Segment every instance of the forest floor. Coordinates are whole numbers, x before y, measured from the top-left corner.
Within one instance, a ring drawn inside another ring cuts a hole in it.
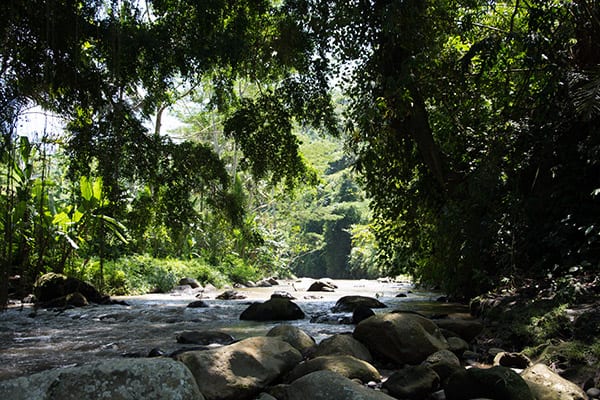
[[[551,279],[522,280],[520,285],[507,285],[471,301],[471,312],[484,320],[486,328],[477,340],[480,351],[493,356],[497,349],[514,352],[521,352],[535,362],[545,363],[565,378],[576,383],[584,388],[600,386],[600,277],[595,274],[576,275],[559,281]]]

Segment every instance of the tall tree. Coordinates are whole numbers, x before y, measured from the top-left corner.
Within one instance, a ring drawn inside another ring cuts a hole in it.
[[[561,273],[594,259],[600,250],[594,233],[598,204],[592,193],[598,185],[598,164],[588,156],[599,148],[594,122],[598,114],[582,115],[596,104],[593,46],[598,7],[595,3],[574,1],[422,1],[359,0],[348,2],[304,2],[320,37],[329,37],[330,53],[347,72],[344,79],[350,100],[348,130],[350,147],[357,153],[357,168],[362,172],[369,195],[373,198],[381,258],[391,271],[408,271],[425,280],[443,281],[447,290],[468,295],[480,291],[501,278],[524,273]]]

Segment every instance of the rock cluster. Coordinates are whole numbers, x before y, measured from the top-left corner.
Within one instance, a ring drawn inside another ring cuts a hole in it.
[[[434,320],[415,313],[399,312],[380,312],[359,322],[351,333],[333,335],[317,344],[309,335],[291,324],[279,324],[265,335],[238,341],[217,331],[197,332],[186,331],[177,336],[177,341],[202,345],[198,348],[154,358],[114,359],[81,366],[47,371],[29,376],[0,382],[0,399],[7,399],[168,399],[244,400],[349,399],[375,400],[396,399],[425,400],[469,400],[482,398],[496,400],[585,400],[587,396],[579,387],[565,380],[544,365],[531,363],[527,358],[514,353],[498,353],[493,367],[482,368],[470,367],[467,361],[473,354],[468,345],[484,326],[476,320],[444,319]],[[287,298],[276,297],[266,302],[252,304],[242,315],[252,314],[258,320],[289,320],[300,308]],[[364,307],[365,303],[378,304],[369,299],[359,299],[355,307]]]

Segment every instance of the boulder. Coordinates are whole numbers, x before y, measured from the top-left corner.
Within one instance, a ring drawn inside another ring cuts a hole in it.
[[[308,334],[297,327],[286,324],[281,324],[273,328],[267,333],[266,337],[278,337],[291,345],[303,354],[304,354],[316,346],[315,340]]]
[[[472,368],[459,370],[450,376],[444,388],[447,400],[469,400],[479,398],[483,398],[495,400],[535,400],[527,384],[520,375],[509,368],[500,366],[496,366],[488,369]]]
[[[351,295],[353,296],[345,296],[339,299],[336,303],[332,309],[332,312],[353,312],[357,307],[362,306],[370,309],[375,308],[386,308],[387,306],[375,298],[363,296]]]
[[[267,279],[262,279],[257,282],[256,282],[255,286],[258,287],[271,287],[273,286],[271,282]]]
[[[427,357],[427,359],[422,363],[434,370],[441,380],[442,382],[444,381],[455,372],[462,369],[460,362],[458,358],[454,353],[449,350],[441,350]]]
[[[336,334],[322,340],[316,348],[312,356],[315,357],[333,355],[349,355],[365,361],[369,363],[373,363],[373,358],[369,350],[364,345],[349,334]]]
[[[178,343],[187,344],[209,345],[212,344],[228,345],[235,342],[235,338],[227,333],[219,331],[184,331],[175,336]]]
[[[370,308],[363,305],[359,305],[353,310],[352,319],[352,323],[356,325],[357,324],[366,319],[374,315],[375,315],[374,311]]]
[[[374,315],[358,324],[354,330],[353,337],[363,343],[370,351],[373,356],[399,364],[418,364],[425,360],[429,355],[448,347],[446,340],[441,334],[437,326],[427,318],[411,313],[391,313]]]
[[[357,379],[364,383],[371,381],[379,381],[381,376],[378,370],[370,364],[364,361],[348,355],[333,355],[329,356],[321,356],[306,361],[298,365],[285,377],[285,381],[291,382],[303,376],[316,371],[322,371],[326,370],[335,372],[349,379]]]
[[[394,398],[380,391],[375,391],[332,371],[317,371],[304,376],[291,383],[285,390],[285,397],[276,397],[288,400],[332,400],[336,399],[353,400],[395,400]]]
[[[239,293],[239,292],[232,290],[228,290],[216,296],[216,299],[223,300],[231,300],[244,299],[247,297],[244,295]]]
[[[240,320],[265,321],[294,320],[306,318],[304,313],[297,304],[287,299],[279,298],[272,298],[262,303],[252,303],[240,316]]]
[[[422,400],[437,390],[440,384],[440,378],[434,370],[428,366],[423,365],[417,366],[408,366],[393,373],[384,383],[382,387],[392,396],[401,399]]]
[[[538,363],[533,365],[525,370],[521,375],[535,396],[536,400],[582,400],[587,399],[586,393],[577,385],[563,378],[548,368],[546,365]]]
[[[188,277],[181,278],[178,284],[180,286],[188,285],[191,289],[201,288],[201,286],[199,282],[196,279]]]
[[[481,333],[483,329],[483,323],[479,320],[471,319],[467,320],[463,319],[446,318],[432,320],[437,324],[439,328],[453,332],[460,337],[466,341],[471,342],[477,335]]]
[[[34,284],[34,293],[37,300],[42,306],[55,300],[60,298],[64,298],[66,303],[66,297],[71,294],[78,293],[84,297],[89,302],[102,304],[109,302],[109,296],[102,294],[95,288],[91,285],[78,279],[55,273],[48,273],[39,277]]]
[[[308,291],[317,291],[330,292],[334,292],[337,287],[329,282],[325,281],[316,281],[311,284],[307,290]]]
[[[209,306],[207,303],[201,300],[197,300],[192,302],[187,305],[187,308],[208,308]]]
[[[202,351],[192,351],[179,354],[174,358],[184,363],[191,371],[203,395],[209,400],[235,400],[250,399],[262,391],[274,381],[297,365],[302,359],[300,352],[283,340],[273,337],[252,337],[223,347]]]
[[[286,291],[276,291],[272,293],[270,298],[272,299],[275,298],[282,298],[291,300],[295,300],[296,299],[293,295]]]
[[[0,381],[0,398],[15,400],[33,400],[54,399],[69,400],[92,399],[131,400],[143,399],[154,400],[170,399],[191,400],[203,400],[204,396],[200,392],[192,374],[183,364],[168,358],[123,358],[95,362],[81,366],[49,370],[26,377],[22,377],[4,381]]]

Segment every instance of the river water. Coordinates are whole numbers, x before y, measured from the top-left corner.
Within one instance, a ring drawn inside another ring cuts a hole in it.
[[[234,289],[248,298],[241,300],[215,300],[216,296],[225,290],[209,290],[202,293],[202,299],[210,306],[206,308],[187,308],[189,303],[198,299],[198,292],[188,290],[171,293],[115,298],[126,301],[128,305],[94,305],[61,311],[51,310],[38,310],[34,313],[30,305],[12,307],[0,314],[0,380],[21,376],[52,368],[72,366],[95,360],[122,357],[126,355],[147,355],[151,349],[158,348],[167,353],[190,346],[176,343],[176,334],[191,330],[217,330],[228,333],[237,339],[263,335],[270,329],[281,322],[263,322],[239,321],[239,315],[254,301],[266,301],[275,291],[286,291],[296,298],[294,302],[299,305],[307,317],[303,320],[284,322],[297,326],[315,338],[317,342],[333,334],[352,331],[354,326],[336,323],[336,319],[350,314],[336,314],[331,322],[325,323],[310,323],[310,317],[328,312],[339,298],[348,295],[360,295],[379,298],[388,308],[373,311],[381,312],[397,309],[446,314],[465,311],[464,308],[435,302],[439,294],[415,289],[409,282],[393,282],[370,280],[342,280],[333,282],[339,287],[333,292],[306,292],[313,280],[303,279],[294,281],[280,281],[280,285],[264,288]],[[395,297],[402,293],[408,297]]]

